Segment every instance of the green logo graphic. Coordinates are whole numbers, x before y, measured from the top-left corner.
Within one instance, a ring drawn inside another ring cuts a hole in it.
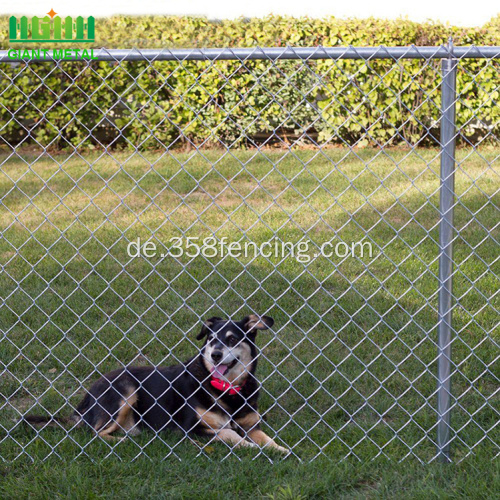
[[[32,17],[30,21],[25,15],[19,19],[12,15],[9,20],[9,41],[12,43],[39,43],[43,42],[64,43],[91,43],[95,41],[95,20],[93,16],[89,16],[86,20],[80,16],[74,20],[69,16],[63,19],[52,10],[44,17]]]

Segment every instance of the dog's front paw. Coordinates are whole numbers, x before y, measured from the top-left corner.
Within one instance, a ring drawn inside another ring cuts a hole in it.
[[[281,453],[286,454],[286,455],[291,454],[291,450],[287,448],[283,447],[279,445],[277,445],[273,448],[275,449]]]
[[[259,446],[255,443],[249,440],[243,440],[243,442],[242,446],[244,446],[254,448],[259,448]]]

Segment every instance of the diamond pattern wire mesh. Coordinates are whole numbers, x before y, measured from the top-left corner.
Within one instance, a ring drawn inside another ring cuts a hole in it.
[[[105,51],[101,62],[0,63],[0,146],[0,329],[0,456],[5,460],[50,456],[187,457],[200,454],[219,459],[249,454],[276,457],[268,448],[248,451],[178,433],[148,431],[119,442],[107,442],[86,431],[62,428],[27,429],[20,421],[26,413],[69,414],[91,383],[109,370],[134,364],[177,364],[200,351],[196,337],[202,320],[214,315],[239,319],[250,312],[275,318],[273,330],[258,334],[260,406],[265,431],[299,458],[409,458],[428,462],[436,459],[436,426],[440,160],[441,60],[443,48],[379,48],[366,57],[361,49],[339,49],[336,56],[324,55],[322,49],[252,49],[243,56],[230,49],[208,58],[209,51],[162,51],[147,57],[139,51]],[[458,57],[453,290],[451,444],[454,461],[473,453],[498,454],[498,365],[497,294],[498,252],[499,62],[495,57],[478,59],[473,47]],[[250,242],[309,242],[308,263],[287,255],[162,257],[175,237]],[[317,255],[325,241],[372,244],[373,255],[362,255],[349,247],[330,257]],[[156,243],[156,257],[135,259],[127,254],[127,245],[138,238]]]

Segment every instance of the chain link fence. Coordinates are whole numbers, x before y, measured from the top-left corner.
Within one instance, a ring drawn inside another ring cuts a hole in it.
[[[55,60],[51,50],[42,62],[22,60],[22,54],[0,52],[0,457],[4,460],[58,456],[178,457],[278,456],[269,448],[246,449],[181,432],[147,430],[122,441],[107,441],[92,432],[60,425],[32,429],[22,421],[27,414],[69,415],[94,380],[117,367],[178,364],[201,351],[196,337],[203,321],[212,316],[239,319],[250,314],[273,316],[275,326],[258,334],[260,405],[264,431],[302,460],[388,457],[395,459],[459,461],[471,454],[498,455],[498,195],[500,47],[435,47],[194,49],[178,50],[98,50],[94,61]]]

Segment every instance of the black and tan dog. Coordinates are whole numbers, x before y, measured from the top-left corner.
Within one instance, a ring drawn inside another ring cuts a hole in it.
[[[273,448],[285,453],[290,453],[261,430],[258,410],[259,384],[255,376],[258,354],[255,342],[257,332],[272,327],[274,321],[271,317],[250,315],[239,321],[232,321],[214,317],[205,321],[197,340],[206,338],[200,354],[181,364],[167,367],[129,367],[113,371],[105,375],[93,384],[70,418],[26,416],[25,420],[35,426],[54,425],[71,423],[76,426],[87,425],[94,429],[102,438],[114,439],[113,433],[119,430],[131,435],[138,434],[144,428],[160,431],[168,429],[176,429],[188,433],[210,436],[234,446],[263,446]]]

